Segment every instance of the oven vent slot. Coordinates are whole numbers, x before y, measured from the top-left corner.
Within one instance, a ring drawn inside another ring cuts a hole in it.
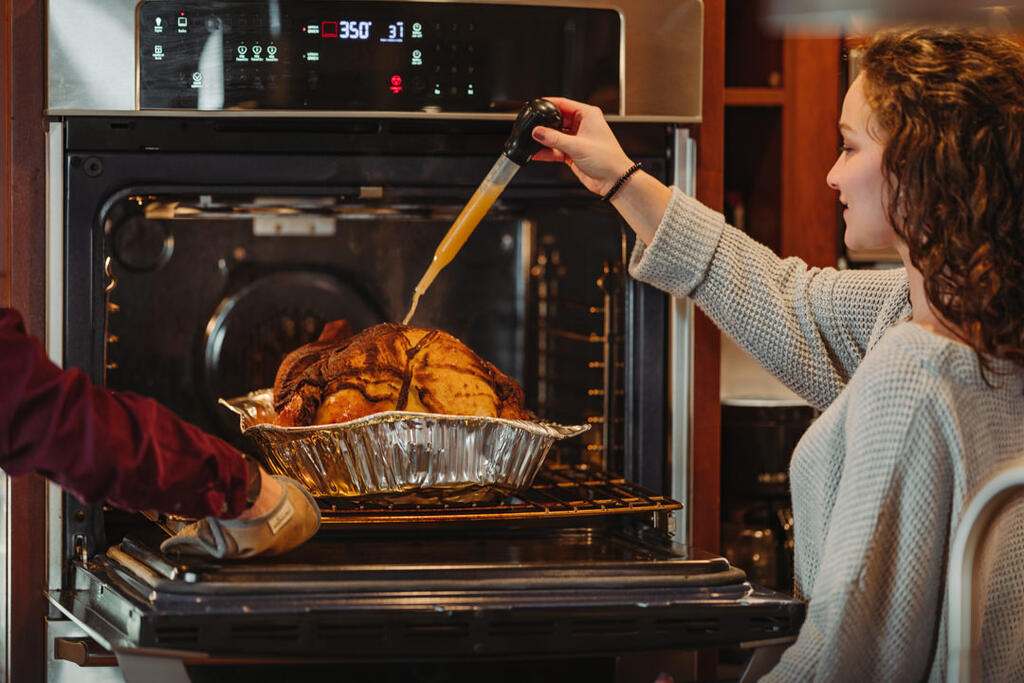
[[[434,624],[408,625],[403,629],[406,637],[418,639],[429,639],[468,638],[470,634],[469,623],[456,624]]]
[[[155,645],[178,645],[199,643],[199,630],[197,626],[157,626],[154,630]]]
[[[278,133],[284,130],[290,136],[357,135],[378,134],[382,133],[382,123],[377,121],[354,119],[328,119],[306,120],[301,128],[297,130],[292,122],[264,119],[253,120],[239,119],[219,119],[212,125],[215,132],[248,134],[255,133]]]
[[[593,622],[575,621],[570,623],[571,632],[574,637],[603,636],[640,637],[640,633],[636,622],[632,620],[606,620]]]
[[[488,635],[491,637],[532,637],[536,638],[545,637],[551,637],[554,633],[554,624],[550,622],[538,621],[501,621],[490,624],[488,628]]]
[[[334,640],[341,640],[350,641],[355,639],[365,641],[386,639],[387,631],[384,625],[380,624],[358,623],[340,623],[338,624],[321,624],[316,628],[320,639],[329,641]]]
[[[232,639],[240,641],[255,640],[272,640],[277,641],[298,639],[299,631],[297,624],[283,624],[259,623],[257,624],[240,624],[231,626],[231,633]]]
[[[655,622],[655,630],[657,634],[700,633],[712,634],[720,632],[720,623],[716,620],[684,619],[657,619]]]

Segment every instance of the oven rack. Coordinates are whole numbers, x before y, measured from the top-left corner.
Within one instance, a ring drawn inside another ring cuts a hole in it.
[[[541,470],[530,488],[504,497],[496,501],[464,503],[452,502],[395,504],[384,498],[362,499],[335,497],[322,497],[318,499],[322,509],[322,526],[326,528],[346,528],[362,525],[415,525],[499,522],[549,523],[570,522],[583,518],[643,514],[663,515],[683,507],[680,503],[618,476],[584,464],[565,464],[549,463]]]

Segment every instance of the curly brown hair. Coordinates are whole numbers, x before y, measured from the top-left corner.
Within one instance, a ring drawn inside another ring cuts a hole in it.
[[[878,35],[866,46],[862,63],[866,99],[884,133],[883,171],[890,184],[886,211],[891,224],[907,245],[911,263],[923,273],[927,298],[936,311],[959,330],[977,354],[987,382],[992,358],[1006,359],[1024,367],[1024,50],[1012,41],[981,32],[932,28],[894,30]]]

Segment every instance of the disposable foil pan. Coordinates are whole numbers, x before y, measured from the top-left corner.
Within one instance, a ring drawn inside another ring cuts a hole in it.
[[[394,411],[379,413],[345,423],[299,427],[282,427],[271,424],[274,417],[272,390],[266,389],[233,399],[219,401],[240,417],[240,428],[259,448],[268,469],[303,482],[314,496],[329,497],[384,496],[395,502],[422,502],[440,499],[464,502],[482,500],[529,487],[554,441],[583,434],[590,426],[562,426],[554,423]]]

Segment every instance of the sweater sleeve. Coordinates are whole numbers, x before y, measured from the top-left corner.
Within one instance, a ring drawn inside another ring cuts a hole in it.
[[[39,473],[88,502],[106,501],[129,510],[151,509],[191,516],[235,516],[245,509],[246,465],[240,453],[225,442],[184,421],[156,401],[128,393],[116,393],[91,385],[84,373],[76,367],[65,371],[50,362],[39,342],[25,332],[20,316],[11,309],[0,309],[0,467],[13,476],[31,472]]]
[[[876,362],[877,353],[867,360],[849,386],[849,404],[845,419],[845,457],[833,506],[824,510],[804,511],[803,518],[816,512],[823,526],[824,544],[813,586],[805,586],[809,599],[806,619],[795,642],[763,681],[918,681],[926,678],[936,655],[936,633],[940,631],[947,545],[953,496],[952,464],[958,441],[951,435],[949,401],[940,384],[904,354],[901,366]],[[886,348],[887,356],[901,356],[898,349]]]
[[[690,296],[716,324],[771,373],[814,406],[824,408],[839,394],[879,332],[900,317],[907,307],[905,271],[841,271],[831,268],[810,268],[798,258],[780,259],[769,249],[724,222],[724,217],[674,188],[670,205],[649,247],[638,242],[631,259],[630,274],[676,296]]]

